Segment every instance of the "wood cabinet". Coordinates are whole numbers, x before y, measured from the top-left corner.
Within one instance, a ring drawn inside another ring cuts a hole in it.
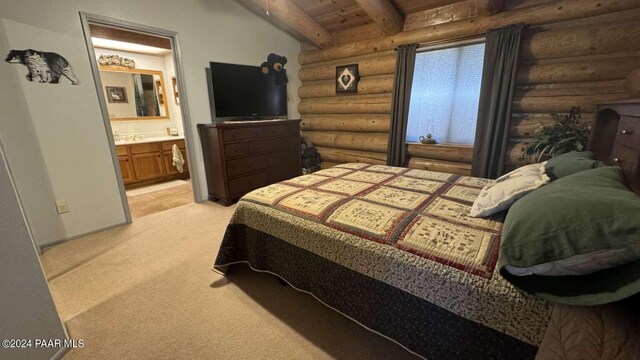
[[[122,177],[126,188],[130,188],[138,186],[167,181],[176,179],[189,177],[189,170],[185,142],[182,138],[177,140],[150,142],[116,146],[116,151],[119,160]],[[185,161],[182,174],[173,165],[173,155],[172,148],[174,144],[177,145]]]
[[[198,129],[202,145],[207,181],[209,199],[213,201],[222,200],[227,206],[245,194],[255,189],[277,182],[301,175],[300,140],[300,120],[272,120],[265,121],[230,122],[211,124],[199,124]]]
[[[135,174],[137,180],[141,181],[144,180],[148,180],[162,177],[166,173],[165,171],[161,153],[157,152],[152,153],[136,154],[132,155],[133,166]]]
[[[125,155],[126,156],[119,156],[118,155],[121,172],[124,182],[125,185],[132,183],[136,181],[135,173],[134,172],[132,163],[130,160],[129,156]]]
[[[173,164],[173,155],[172,151],[163,151],[164,159],[164,164],[165,170],[167,175],[176,175],[180,174],[176,167]],[[179,149],[182,155],[185,160],[183,167],[183,173],[189,173],[189,165],[187,161],[186,162],[187,156],[185,149]]]
[[[599,105],[594,120],[589,148],[595,155],[597,159],[611,165],[616,165],[621,167],[628,185],[633,190],[640,194],[640,100],[628,100]]]

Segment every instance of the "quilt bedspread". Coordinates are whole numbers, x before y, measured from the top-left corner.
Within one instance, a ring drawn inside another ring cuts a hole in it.
[[[459,316],[536,346],[542,341],[553,306],[515,288],[501,277],[496,269],[502,224],[501,216],[485,219],[473,218],[468,215],[472,203],[489,180],[421,170],[355,163],[340,165],[258,189],[246,195],[240,200],[230,225],[240,224],[269,235],[335,263],[411,294]],[[222,248],[214,267],[224,272],[230,263],[242,261],[229,254],[234,244],[223,244],[225,255]],[[226,237],[225,242],[235,241]]]

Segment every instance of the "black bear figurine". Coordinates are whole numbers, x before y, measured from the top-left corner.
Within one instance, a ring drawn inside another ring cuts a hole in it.
[[[273,53],[270,53],[267,58],[267,60],[261,64],[261,70],[263,74],[268,75],[273,71],[276,76],[276,84],[280,85],[284,85],[288,83],[288,78],[286,74],[284,67],[287,62],[287,58]]]

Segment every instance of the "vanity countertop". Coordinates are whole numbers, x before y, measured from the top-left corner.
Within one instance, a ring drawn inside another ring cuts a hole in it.
[[[164,136],[160,137],[150,137],[142,139],[134,140],[126,141],[128,140],[121,140],[115,141],[115,145],[117,146],[124,145],[128,145],[144,143],[158,142],[167,141],[180,140],[184,140],[184,136]]]

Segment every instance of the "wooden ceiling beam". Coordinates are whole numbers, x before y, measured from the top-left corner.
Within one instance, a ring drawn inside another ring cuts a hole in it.
[[[298,6],[290,0],[236,0],[240,3],[258,15],[275,25],[291,33],[298,39],[304,38],[321,49],[325,49],[334,45],[334,39],[331,33]]]
[[[474,0],[475,3],[478,10],[478,14],[481,16],[490,16],[501,12],[504,6],[506,0]]]
[[[404,21],[402,17],[389,0],[355,0],[358,4],[371,19],[380,26],[387,35],[394,35],[402,31],[404,25]]]
[[[335,41],[335,45],[339,45],[352,42],[358,40],[364,40],[373,38],[378,37],[385,36],[385,34],[381,28],[375,23],[371,23],[365,25],[353,27],[342,30],[336,31],[333,33]]]
[[[407,15],[404,24],[404,31],[436,25],[451,22],[469,19],[481,16],[491,16],[501,11],[504,4],[504,0],[467,0],[448,5],[425,10]]]

